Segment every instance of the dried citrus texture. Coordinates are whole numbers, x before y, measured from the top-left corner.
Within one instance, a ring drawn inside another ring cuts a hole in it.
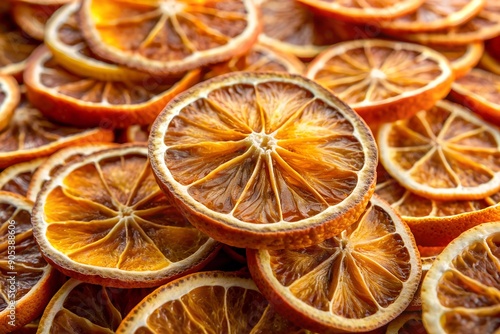
[[[22,78],[21,74],[24,69],[27,59],[34,49],[38,46],[39,42],[26,37],[24,33],[20,30],[12,20],[10,13],[2,13],[0,16],[0,75],[15,75],[17,80]]]
[[[487,0],[449,0],[445,1],[435,0],[424,0],[423,4],[414,12],[394,20],[382,21],[379,24],[383,31],[390,33],[406,33],[432,31],[450,28],[462,24],[475,16],[482,9]]]
[[[49,121],[35,108],[24,99],[16,109],[7,127],[0,131],[0,168],[4,168],[16,163],[28,161],[37,158],[47,156],[62,148],[72,145],[91,142],[108,142],[112,141],[114,136],[112,131],[99,128],[90,128],[86,129],[69,127],[53,123]]]
[[[46,263],[39,251],[32,233],[32,227],[30,222],[32,203],[23,197],[16,194],[0,191],[0,284],[1,288],[0,297],[0,332],[5,333],[24,326],[39,316],[58,287],[58,276],[56,271]],[[9,317],[13,308],[15,312],[13,318]]]
[[[30,37],[43,41],[45,32],[45,26],[47,21],[56,10],[60,8],[60,5],[51,5],[35,4],[19,1],[12,1],[12,6],[11,10],[13,18],[20,28],[21,27]]]
[[[0,190],[6,191],[19,194],[19,195],[26,196],[31,179],[37,168],[47,159],[43,158],[36,159],[25,162],[12,165],[0,172]]]
[[[88,282],[118,287],[145,287],[156,286],[188,272],[198,269],[207,262],[217,249],[218,244],[190,225],[165,196],[155,182],[148,160],[146,147],[138,146],[110,148],[72,161],[59,170],[43,187],[35,203],[33,219],[35,236],[45,257],[65,274]]]
[[[245,53],[256,40],[260,31],[260,25],[257,7],[253,0],[223,0],[219,1],[197,0],[157,0],[137,2],[114,0],[84,0],[80,12],[81,31],[94,52],[106,59],[155,74],[167,75],[186,71],[205,65],[220,62]]]
[[[344,0],[297,0],[300,2],[311,7],[314,10],[318,11],[322,14],[332,16],[338,19],[349,22],[362,23],[392,19],[413,12],[423,4],[424,0],[388,0],[372,1]]]
[[[434,200],[420,196],[408,190],[401,185],[386,172],[384,173],[378,170],[376,192],[380,197],[388,202],[402,217],[409,226],[416,240],[417,244],[425,246],[444,246],[468,229],[484,222],[500,220],[500,193],[496,193],[488,197],[475,200],[452,200],[448,201]]]
[[[401,185],[415,193],[422,196],[439,200],[468,200],[481,199],[494,194],[500,190],[500,134],[499,130],[481,119],[467,109],[457,104],[445,101],[439,101],[436,106],[428,111],[421,111],[411,118],[384,125],[378,131],[378,141],[380,152],[380,161],[389,174],[397,180]]]
[[[338,42],[340,40],[327,25],[329,19],[323,18],[316,16],[306,7],[295,0],[259,0],[262,14],[263,30],[259,37],[259,42],[265,45],[276,48],[285,53],[292,54],[298,57],[307,59],[315,56],[320,52],[328,45]]]
[[[409,34],[400,36],[409,41],[432,45],[442,45],[447,46],[466,45],[475,42],[490,39],[500,35],[500,0],[486,0],[484,7],[475,17],[455,27],[444,29],[438,31],[426,33]]]
[[[321,332],[365,332],[381,327],[399,315],[409,304],[420,282],[421,265],[417,247],[409,229],[389,206],[375,195],[359,220],[337,236],[310,247],[294,250],[247,250],[247,259],[250,272],[260,290],[282,315],[311,330]]]
[[[39,325],[38,334],[61,333],[82,333],[113,334],[127,313],[146,296],[153,290],[149,289],[128,289],[112,288],[86,283],[73,279],[69,279],[59,290],[50,301],[45,310]]]
[[[133,125],[128,127],[122,131],[119,138],[119,142],[126,143],[147,143],[149,136],[150,130],[150,126],[146,125],[142,126],[137,125]]]
[[[372,194],[377,157],[371,132],[356,114],[322,87],[300,76],[290,74],[241,72],[218,77],[190,89],[170,103],[153,124],[149,142],[152,167],[162,189],[173,197],[192,223],[215,239],[236,247],[272,248],[297,247],[315,244],[340,232],[356,220],[363,210]]]
[[[150,76],[139,82],[125,80],[121,81],[103,81],[92,78],[77,75],[67,70],[56,61],[49,50],[45,47],[40,47],[33,54],[24,74],[24,79],[30,101],[48,117],[62,123],[81,126],[124,127],[135,124],[148,124],[152,122],[168,101],[177,94],[198,81],[200,70],[193,70],[180,77],[159,78]]]
[[[130,312],[117,329],[117,333],[175,333],[186,332],[195,333],[199,332],[212,333],[264,333],[287,334],[306,334],[305,330],[298,328],[278,315],[259,291],[251,279],[232,273],[212,271],[192,274],[160,287],[144,299]]]
[[[118,81],[125,80],[139,80],[147,78],[146,74],[121,66],[105,61],[93,54],[84,38],[83,38],[77,18],[76,13],[80,6],[79,2],[75,2],[67,5],[56,12],[47,23],[45,43],[49,48],[59,64],[76,74],[87,77],[92,77],[103,81],[114,80]]]
[[[385,333],[388,334],[428,334],[423,325],[421,312],[405,312],[399,316],[389,324]]]
[[[114,144],[110,143],[89,143],[91,144],[75,145],[62,149],[53,154],[42,163],[36,170],[30,178],[26,197],[34,202],[38,194],[45,183],[47,181],[55,175],[57,171],[70,162],[77,159],[105,149],[111,148]],[[7,169],[13,168],[11,167]],[[0,178],[1,180],[1,173]]]
[[[469,333],[474,334],[497,333],[500,326],[500,284],[499,280],[500,268],[500,222],[481,224],[465,232],[446,247],[443,252],[439,255],[425,277],[422,288],[423,316],[424,325],[429,333]]]
[[[341,99],[347,103],[370,124],[393,121],[411,116],[419,110],[432,108],[436,101],[446,96],[450,89],[453,78],[452,72],[448,60],[441,54],[427,47],[414,44],[373,39],[367,40],[348,41],[334,45],[316,57],[309,65],[306,71],[306,76],[316,81],[330,90]]]
[[[499,75],[479,69],[473,69],[465,76],[455,81],[452,86],[451,98],[452,96],[455,100],[471,109],[486,119],[496,124],[500,124],[500,73]]]
[[[205,80],[220,75],[238,71],[257,71],[264,72],[268,71],[283,72],[301,74],[304,68],[304,64],[299,59],[292,55],[282,53],[271,48],[257,44],[252,47],[249,53],[243,56],[233,58],[229,61],[209,67],[202,80]]]
[[[484,42],[475,42],[466,45],[458,46],[437,46],[433,48],[443,54],[450,62],[451,67],[453,71],[455,79],[462,77],[468,73],[471,69],[477,65],[481,58],[483,54],[484,50]]]
[[[423,247],[419,245],[418,247],[421,258],[422,269],[422,273],[419,285],[415,293],[411,302],[406,309],[405,312],[416,311],[421,311],[422,309],[421,292],[421,288],[424,278],[431,266],[434,262],[437,255],[441,252],[444,247]],[[424,253],[426,253],[425,248],[430,249],[438,249],[440,250],[434,253],[437,253],[429,256]]]
[[[20,101],[20,90],[18,85],[16,81],[13,77],[9,76],[0,76],[0,131],[8,125],[11,118],[15,109],[18,105]]]

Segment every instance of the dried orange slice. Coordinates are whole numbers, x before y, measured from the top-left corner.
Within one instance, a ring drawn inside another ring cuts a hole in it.
[[[250,272],[261,292],[283,316],[308,329],[319,332],[364,332],[376,329],[386,324],[403,312],[410,303],[419,285],[421,273],[421,263],[417,247],[409,229],[391,207],[375,195],[359,220],[337,236],[310,247],[294,250],[255,250],[247,249],[247,259]]]
[[[260,22],[257,7],[253,0],[196,1],[188,0],[155,0],[138,2],[114,0],[83,0],[80,12],[80,19],[82,31],[92,50],[103,58],[157,75],[168,75],[180,73],[206,65],[221,62],[246,53],[256,40],[260,31]]]
[[[150,167],[145,146],[127,146],[103,150],[68,163],[46,182],[36,199],[33,216],[34,234],[45,258],[61,271],[69,276],[88,282],[117,287],[150,287],[159,285],[200,268],[214,256],[219,248],[218,243],[192,227],[165,196],[157,185]]]
[[[119,142],[124,143],[147,143],[149,136],[150,130],[150,126],[148,125],[141,126],[137,125],[133,125],[128,127],[122,131],[119,137]]]
[[[103,81],[88,77],[79,76],[67,70],[56,61],[49,50],[43,46],[36,50],[31,57],[24,74],[24,79],[29,99],[44,115],[61,123],[79,126],[96,126],[118,128],[126,127],[135,124],[148,124],[152,122],[168,101],[180,92],[197,82],[200,75],[200,70],[193,70],[182,76],[178,77],[159,78],[150,76],[139,82],[125,80],[121,81]]]
[[[31,178],[37,169],[47,158],[39,158],[33,160],[21,163],[16,164],[9,167],[0,172],[0,190],[6,191],[18,194],[26,197]]]
[[[423,4],[414,12],[394,20],[382,21],[379,24],[383,31],[394,34],[428,32],[443,29],[447,29],[459,25],[468,21],[481,11],[487,0],[450,0],[446,1],[434,0],[424,0]]]
[[[47,21],[62,5],[51,5],[35,4],[19,1],[12,1],[12,6],[11,10],[13,18],[19,27],[31,37],[38,40],[43,41],[45,32],[45,28]]]
[[[476,42],[461,46],[444,46],[440,47],[438,46],[433,48],[443,54],[450,62],[451,67],[453,71],[455,79],[462,77],[478,64],[483,54],[484,50],[484,42]]]
[[[453,75],[448,60],[440,53],[424,46],[414,44],[373,39],[339,42],[317,56],[309,65],[305,75],[321,84],[347,103],[371,125],[410,117],[418,111],[431,108],[436,102],[448,94],[453,79]]]
[[[12,20],[10,13],[2,13],[0,16],[0,75],[14,75],[18,80],[22,80],[22,72],[26,64],[27,59],[33,51],[40,43],[26,36],[16,25]]]
[[[227,333],[262,333],[285,334],[306,334],[306,331],[295,326],[278,315],[259,291],[251,279],[234,273],[212,271],[192,274],[160,287],[148,296],[134,308],[118,327],[116,333],[155,333],[160,332],[165,334],[186,332]]]
[[[402,35],[398,36],[406,40],[423,44],[448,46],[467,45],[474,42],[482,41],[493,38],[500,35],[500,0],[487,0],[485,5],[481,11],[474,17],[470,20],[458,26],[433,32]]]
[[[236,247],[270,248],[299,247],[317,243],[340,232],[356,220],[366,205],[372,193],[377,156],[372,135],[363,121],[348,107],[319,85],[298,75],[275,73],[240,72],[217,77],[198,85],[180,95],[165,108],[153,125],[149,141],[151,162],[160,185],[164,191],[175,198],[176,202],[194,225],[215,239]]]
[[[263,44],[277,49],[285,53],[294,55],[298,57],[308,59],[312,58],[322,51],[327,46],[340,41],[338,37],[330,27],[331,20],[314,15],[309,9],[295,0],[257,0],[260,4],[262,14],[263,30],[259,37],[259,42]]]
[[[76,13],[80,6],[79,2],[66,5],[56,12],[47,23],[46,30],[45,43],[51,51],[57,62],[72,72],[81,76],[88,77],[92,77],[102,81],[140,80],[147,79],[147,75],[137,71],[102,60],[93,54],[81,33],[80,26],[76,17]]]
[[[86,283],[73,279],[69,279],[59,290],[50,301],[45,310],[39,324],[38,334],[61,333],[86,333],[113,334],[127,313],[131,310],[146,296],[153,290],[149,289],[128,289],[112,288]]]
[[[241,71],[278,72],[286,72],[290,73],[301,74],[304,69],[304,65],[299,59],[292,55],[283,53],[262,45],[256,44],[252,48],[249,53],[243,56],[233,58],[227,62],[210,66],[204,75],[203,80],[209,79],[216,76],[232,72]]]
[[[426,331],[422,321],[422,316],[421,312],[405,312],[390,323],[385,333],[388,334],[427,334],[427,331]]]
[[[33,237],[32,226],[30,221],[31,215],[32,203],[23,197],[16,194],[0,191],[0,283],[2,290],[0,297],[0,333],[8,333],[29,323],[40,315],[52,296],[58,288],[60,278],[56,270],[46,263],[40,253]]]
[[[425,327],[429,333],[497,333],[500,326],[500,315],[499,256],[500,222],[481,224],[465,232],[446,247],[436,259],[427,274],[422,285],[423,321]]]
[[[421,291],[421,287],[426,274],[434,262],[437,255],[441,252],[444,247],[427,247],[427,249],[433,248],[434,252],[436,253],[430,256],[425,256],[425,252],[426,247],[418,246],[419,252],[421,257],[422,269],[422,273],[419,285],[410,304],[404,312],[413,311],[422,311]],[[439,251],[435,251],[435,249],[439,249]]]
[[[455,200],[447,201],[433,200],[413,193],[402,186],[394,179],[379,169],[377,173],[378,180],[376,188],[376,193],[385,200],[399,213],[410,228],[418,245],[427,246],[445,246],[466,230],[485,222],[500,220],[500,193],[496,193],[486,198],[474,200]]]
[[[86,129],[63,126],[50,122],[35,108],[26,100],[22,100],[19,106],[16,108],[8,126],[4,129],[0,131],[0,168],[4,168],[14,164],[50,155],[58,150],[71,145],[94,142],[109,142],[113,140],[114,136],[113,131],[100,128],[90,128]]]
[[[9,76],[0,76],[0,131],[8,125],[16,107],[17,107],[20,101],[20,90],[18,85],[16,81],[13,77]]]
[[[377,140],[380,152],[380,161],[389,174],[393,177],[403,186],[413,192],[424,197],[440,200],[470,200],[481,199],[494,194],[500,190],[500,134],[499,130],[481,119],[464,107],[450,102],[440,101],[430,111],[421,111],[411,118],[384,125],[379,130]]]
[[[424,3],[424,0],[401,0],[397,1],[391,0],[369,1],[343,0],[297,0],[300,2],[311,7],[314,11],[319,11],[321,14],[331,16],[343,21],[361,23],[371,22],[391,19],[402,16],[415,11]]]
[[[452,86],[452,91],[450,95],[454,100],[473,110],[484,118],[496,124],[500,124],[500,75],[489,72],[479,69],[473,69],[468,74],[454,82]]]
[[[77,159],[105,149],[111,148],[114,144],[110,143],[90,143],[92,144],[79,145],[75,145],[60,150],[53,154],[42,163],[36,170],[31,177],[28,186],[26,197],[34,202],[38,194],[45,183],[47,181],[55,175],[57,171],[70,162]]]

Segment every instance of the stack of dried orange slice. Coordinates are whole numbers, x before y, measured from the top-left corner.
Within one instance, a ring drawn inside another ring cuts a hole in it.
[[[367,1],[341,0],[0,0],[0,276],[4,292],[0,293],[0,333],[299,333],[464,333],[496,334],[500,329],[499,266],[500,176],[500,43],[500,0],[387,0]]]

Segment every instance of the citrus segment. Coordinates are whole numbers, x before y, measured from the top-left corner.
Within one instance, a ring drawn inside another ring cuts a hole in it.
[[[470,70],[476,66],[481,59],[484,51],[484,42],[476,42],[461,46],[438,46],[432,47],[436,50],[443,54],[450,62],[451,67],[453,71],[455,79],[462,77],[467,74]]]
[[[421,109],[430,109],[436,101],[446,96],[450,89],[453,78],[452,72],[448,60],[441,54],[427,47],[414,44],[372,39],[338,43],[318,55],[309,65],[306,71],[306,76],[316,81],[330,90],[341,99],[347,103],[370,124],[393,121],[403,118],[408,118]]]
[[[47,23],[46,30],[45,43],[51,51],[57,62],[75,74],[86,77],[92,77],[102,81],[114,80],[118,81],[125,80],[139,80],[148,78],[146,74],[121,66],[105,61],[93,54],[82,35],[80,26],[76,14],[80,6],[79,2],[66,5],[56,12]]]
[[[92,50],[97,54],[112,61],[155,74],[168,75],[194,69],[201,66],[220,62],[245,53],[256,40],[260,31],[260,22],[256,4],[251,0],[198,1],[184,0],[170,0],[164,1],[156,0],[137,3],[129,1],[109,0],[83,0],[80,12],[82,31]]]
[[[0,190],[6,191],[18,194],[24,196],[26,196],[31,179],[37,168],[47,159],[43,158],[39,158],[33,160],[17,164],[12,165],[0,172]]]
[[[282,315],[311,330],[321,332],[361,332],[376,329],[386,324],[402,312],[409,304],[420,282],[421,264],[416,244],[408,228],[391,208],[377,197],[373,196],[369,205],[359,220],[337,236],[310,247],[294,250],[247,250],[247,259],[250,272],[260,290]]]
[[[111,143],[90,143],[92,144],[80,145],[76,145],[62,149],[53,154],[44,161],[35,171],[29,181],[26,197],[34,202],[38,194],[45,183],[47,181],[55,175],[58,170],[68,163],[81,157],[86,156],[101,150],[107,149],[115,145]]]
[[[496,74],[479,69],[473,69],[465,76],[455,81],[452,86],[451,97],[458,102],[471,109],[486,119],[496,124],[500,124],[500,74]]]
[[[359,23],[366,23],[367,20],[375,21],[392,19],[413,12],[423,4],[424,0],[402,0],[398,1],[390,0],[373,1],[341,0],[298,0],[324,15],[329,15],[344,21]]]
[[[399,213],[410,228],[418,245],[429,247],[434,246],[445,246],[463,232],[479,224],[490,221],[500,220],[500,193],[496,193],[483,199],[471,200],[452,200],[448,201],[434,200],[420,196],[406,189],[384,171],[378,170],[377,174],[378,180],[376,188],[376,194],[386,201]]]
[[[500,132],[494,127],[481,119],[460,105],[445,101],[440,101],[430,111],[421,111],[411,118],[384,125],[378,131],[378,141],[380,152],[380,161],[389,174],[397,180],[404,187],[421,196],[438,200],[470,200],[481,199],[500,191]]]
[[[0,76],[0,131],[4,129],[9,123],[15,109],[18,105],[20,101],[20,90],[18,85],[16,81],[13,77],[9,76]]]
[[[382,30],[394,33],[406,33],[432,31],[454,27],[468,21],[481,11],[487,0],[449,0],[445,1],[433,0],[424,0],[423,4],[414,12],[394,20],[382,21],[380,23]]]
[[[113,334],[125,316],[146,296],[153,290],[149,289],[126,289],[112,288],[86,283],[73,279],[69,279],[59,290],[50,301],[45,310],[39,324],[38,334],[60,333],[64,332],[79,333]]]
[[[152,166],[160,185],[164,191],[172,196],[194,225],[218,240],[236,247],[299,247],[316,243],[340,232],[358,218],[372,193],[377,157],[371,132],[357,115],[344,104],[318,85],[300,76],[287,74],[242,72],[214,78],[190,89],[170,103],[153,124],[149,145]]]
[[[498,277],[500,272],[499,258],[500,222],[481,224],[465,232],[459,237],[449,244],[437,258],[425,277],[422,287],[423,317],[424,326],[431,333],[497,333],[500,326],[500,285]]]
[[[295,326],[278,315],[259,291],[251,279],[238,274],[213,271],[192,274],[165,285],[159,288],[145,298],[130,312],[117,329],[117,333],[154,333],[161,332],[166,334],[184,332],[229,333],[250,333],[303,334],[308,332]]]
[[[62,148],[79,143],[92,142],[108,142],[112,141],[114,136],[112,131],[99,128],[91,128],[85,129],[62,126],[51,122],[44,118],[40,111],[32,106],[29,102],[24,99],[16,109],[7,127],[0,131],[0,167],[7,167],[13,164],[30,160],[41,157],[47,156]]]
[[[309,9],[295,0],[259,0],[262,13],[263,30],[259,37],[259,42],[266,45],[301,58],[309,59],[315,56],[320,52],[328,45],[339,42],[339,39],[333,31],[325,26],[331,26],[329,20],[313,14]]]
[[[218,244],[191,226],[164,195],[156,184],[149,165],[146,148],[141,146],[126,146],[105,150],[74,160],[58,171],[44,186],[38,196],[35,206],[33,220],[35,236],[45,257],[50,262],[67,275],[87,282],[119,287],[148,287],[155,286],[203,266],[218,251]]]
[[[38,317],[58,287],[59,276],[55,270],[45,262],[37,247],[36,243],[33,237],[31,222],[30,223],[32,203],[23,197],[16,194],[0,191],[0,283],[2,287],[0,295],[0,332],[5,333],[10,332],[27,324]]]
[[[199,79],[200,70],[193,70],[180,77],[158,78],[149,76],[141,82],[127,81],[103,81],[74,74],[67,70],[58,63],[46,47],[39,47],[32,56],[24,74],[24,79],[30,101],[48,117],[62,123],[80,126],[123,127],[135,124],[148,124],[152,122],[167,102],[177,94],[193,84]]]
[[[43,41],[45,32],[45,28],[47,21],[52,15],[55,12],[60,8],[60,5],[51,5],[35,4],[19,1],[12,1],[12,6],[11,10],[13,18],[19,27],[20,27],[31,37],[38,40]]]

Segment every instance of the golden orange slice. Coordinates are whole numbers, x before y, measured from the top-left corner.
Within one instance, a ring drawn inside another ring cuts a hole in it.
[[[259,291],[251,279],[234,273],[212,271],[192,274],[162,286],[141,301],[129,314],[118,327],[116,333],[154,333],[175,334],[183,332],[199,333],[262,333],[285,334],[304,334],[308,332],[295,326],[278,315]]]
[[[24,74],[24,79],[30,101],[48,117],[61,123],[87,127],[96,126],[118,128],[126,127],[135,124],[150,124],[156,117],[168,101],[180,92],[198,82],[200,70],[194,70],[178,77],[161,78],[149,76],[145,79],[138,82],[126,80],[120,81],[104,81],[78,75],[67,70],[56,61],[50,51],[45,47],[39,47],[32,56]]]
[[[452,91],[450,95],[454,100],[473,110],[475,112],[484,118],[498,125],[500,124],[500,74],[496,74],[479,69],[473,69],[468,74],[454,82],[452,86]]]
[[[451,67],[453,71],[455,79],[462,77],[467,74],[470,70],[476,66],[482,58],[484,50],[484,42],[475,42],[466,45],[458,46],[438,46],[432,47],[436,50],[443,54],[450,62]]]
[[[38,40],[43,41],[45,33],[45,28],[47,21],[61,6],[60,4],[52,5],[34,4],[21,1],[12,1],[12,6],[11,10],[13,18],[19,27],[31,37]]]
[[[424,46],[415,44],[374,39],[368,39],[337,43],[317,56],[309,65],[306,71],[306,76],[316,81],[330,90],[341,99],[347,103],[371,125],[410,117],[420,110],[430,108],[440,99],[445,97],[449,92],[453,78],[452,70],[448,61],[442,54]]]
[[[292,55],[283,53],[272,48],[257,44],[252,47],[249,53],[243,56],[233,58],[227,62],[210,66],[205,73],[203,80],[209,79],[216,76],[238,71],[275,72],[285,72],[297,74],[302,74],[304,68],[304,64],[299,59]]]
[[[447,201],[430,199],[413,193],[402,186],[386,172],[379,169],[377,172],[378,180],[376,188],[376,193],[385,200],[399,213],[410,228],[418,245],[427,246],[445,246],[465,231],[479,224],[490,221],[500,220],[500,193],[496,193],[486,198],[474,200],[453,200]]]
[[[393,177],[403,186],[412,192],[421,196],[438,200],[477,200],[492,195],[500,190],[500,134],[499,130],[478,117],[467,109],[457,104],[445,101],[439,101],[436,106],[428,111],[421,111],[411,118],[384,125],[379,129],[377,141],[379,145],[380,161],[389,174]]]
[[[41,315],[45,306],[58,288],[60,278],[56,270],[45,262],[33,237],[31,221],[31,211],[33,203],[19,195],[0,191],[0,284],[2,288],[0,295],[0,333],[7,333],[24,326]]]
[[[261,25],[257,6],[253,0],[225,0],[219,1],[197,0],[155,0],[138,2],[114,0],[83,0],[80,12],[80,18],[82,33],[93,51],[103,58],[157,75],[168,75],[181,73],[205,65],[221,62],[246,53],[257,39]]]
[[[295,0],[257,0],[260,4],[262,14],[263,30],[259,37],[259,42],[263,44],[277,49],[285,53],[292,54],[298,57],[306,59],[312,58],[322,51],[327,46],[340,41],[336,33],[331,28],[331,20],[315,15],[305,6]]]
[[[257,250],[247,249],[247,259],[250,272],[260,290],[281,315],[314,332],[365,332],[382,327],[403,312],[410,303],[419,285],[421,273],[421,263],[417,247],[409,229],[391,207],[375,195],[359,220],[337,236],[310,247],[293,250]]]
[[[464,45],[493,38],[500,35],[500,0],[486,0],[485,5],[481,11],[470,20],[463,23],[455,27],[439,30],[434,32],[398,35],[406,40],[424,44],[450,46]]]
[[[17,107],[20,101],[20,90],[18,85],[14,77],[8,76],[0,76],[0,131],[4,129],[8,125],[16,107]]]
[[[89,143],[91,144],[75,145],[61,149],[46,159],[36,170],[32,175],[28,184],[28,188],[26,193],[26,197],[34,202],[37,196],[44,184],[56,174],[58,170],[68,163],[77,159],[105,149],[111,148],[114,144],[110,143]]]
[[[35,108],[26,100],[22,100],[20,104],[16,109],[7,127],[0,131],[0,168],[4,168],[14,164],[31,160],[38,158],[47,156],[65,147],[77,144],[95,142],[109,142],[113,140],[114,136],[113,131],[100,128],[90,128],[86,129],[64,126],[50,122]]]
[[[421,312],[405,312],[399,316],[394,320],[390,323],[385,333],[388,334],[427,334],[427,331],[426,331],[422,321],[422,316]]]
[[[149,142],[150,157],[153,169],[162,189],[173,198],[194,225],[215,239],[236,247],[270,248],[299,247],[312,245],[339,233],[355,221],[362,212],[372,193],[377,156],[372,134],[363,121],[348,107],[319,85],[298,75],[270,73],[240,72],[215,78],[198,85],[180,95],[165,108],[153,125]]]
[[[393,20],[383,21],[379,23],[383,31],[394,34],[426,32],[450,28],[464,23],[468,21],[481,11],[487,0],[424,0],[423,4],[414,12],[399,18]]]
[[[153,290],[151,289],[125,289],[105,287],[82,282],[75,279],[69,279],[59,290],[50,301],[45,310],[39,324],[38,334],[61,333],[76,333],[113,334],[125,316],[146,296]]]
[[[76,14],[81,5],[78,1],[65,6],[56,12],[47,23],[46,30],[45,43],[51,51],[57,62],[70,71],[78,75],[86,77],[91,77],[99,80],[108,81],[134,80],[135,81],[146,79],[148,76],[144,73],[140,72],[102,60],[95,55],[90,49],[81,32],[80,25],[77,19]]]
[[[6,191],[24,196],[26,196],[31,179],[33,175],[37,169],[47,158],[39,158],[33,160],[21,163],[16,164],[9,167],[0,172],[0,190]]]
[[[146,146],[124,146],[97,152],[68,163],[46,182],[36,199],[33,216],[34,234],[45,258],[61,271],[69,276],[88,282],[117,287],[153,287],[199,269],[215,255],[219,247],[216,242],[194,228],[165,196],[156,183],[149,163]]]
[[[376,21],[393,19],[410,13],[416,11],[424,2],[424,0],[401,0],[397,1],[393,0],[366,1],[348,0],[297,0],[300,2],[311,7],[313,10],[318,11],[322,14],[334,17],[343,21],[359,23],[365,23],[368,21]]]
[[[423,321],[425,327],[429,333],[497,333],[500,326],[500,286],[499,277],[500,269],[499,258],[500,222],[481,224],[465,232],[446,247],[437,258],[429,270],[422,285]]]

